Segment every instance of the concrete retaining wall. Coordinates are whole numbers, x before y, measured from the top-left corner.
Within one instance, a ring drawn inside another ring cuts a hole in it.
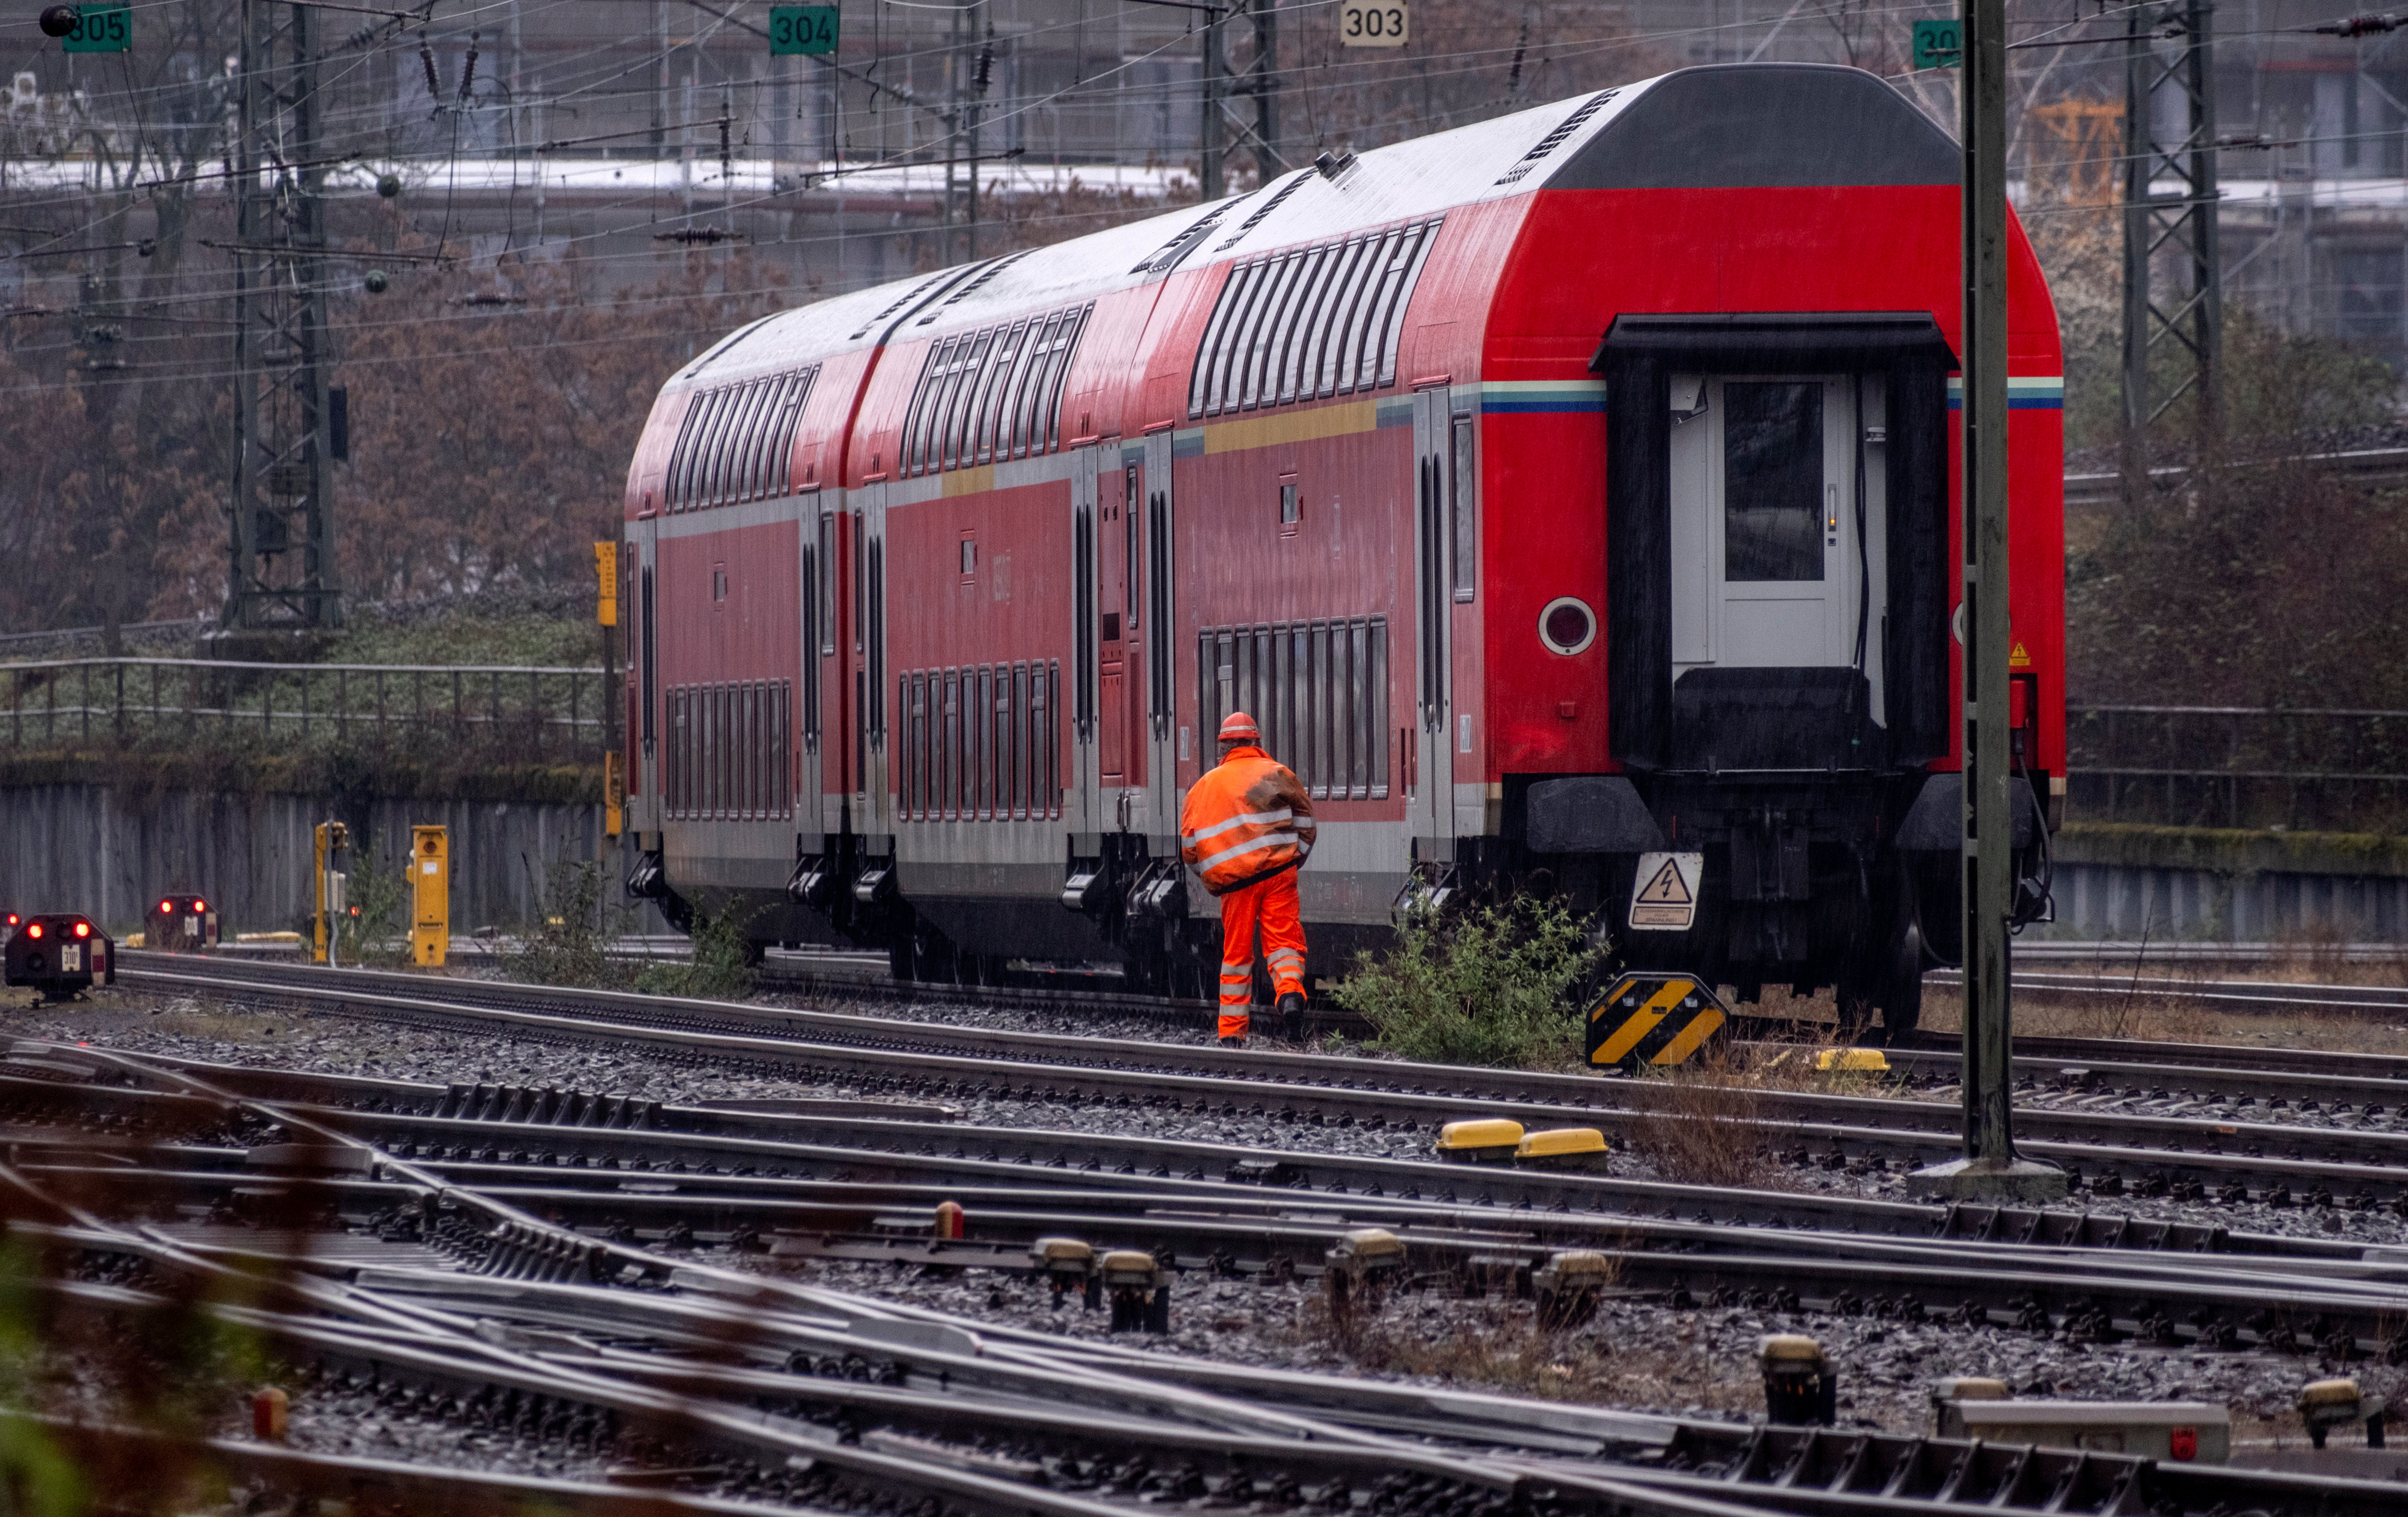
[[[450,830],[452,931],[464,935],[488,925],[508,930],[532,918],[550,861],[605,859],[613,904],[633,857],[622,842],[602,848],[598,805],[378,798],[339,809],[324,797],[180,791],[132,792],[94,783],[0,786],[0,905],[18,910],[81,910],[121,935],[136,928],[150,896],[165,890],[194,890],[219,905],[225,933],[295,929],[308,912],[313,825],[338,819],[351,828],[351,873],[355,882],[370,868],[400,874],[412,825],[441,824]],[[627,931],[657,933],[667,930],[649,906],[628,919]]]
[[[2039,934],[2048,939],[2243,942],[2315,941],[2408,943],[2408,838],[2383,835],[2288,833],[2110,824],[2073,824],[2058,834],[2055,894],[2058,921]]]

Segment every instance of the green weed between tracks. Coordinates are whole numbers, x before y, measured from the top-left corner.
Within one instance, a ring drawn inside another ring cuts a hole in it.
[[[1526,900],[1445,915],[1415,910],[1402,924],[1397,947],[1385,955],[1359,954],[1354,971],[1334,989],[1338,1004],[1370,1022],[1382,1050],[1420,1061],[1528,1068],[1560,1066],[1578,1058],[1582,1033],[1576,999],[1600,965],[1601,952],[1589,943],[1584,923],[1557,902]]]
[[[642,994],[737,1000],[751,995],[756,981],[753,955],[744,932],[752,914],[731,909],[716,913],[695,912],[688,961],[630,961],[611,954],[612,942],[623,933],[629,913],[612,899],[610,878],[599,864],[561,859],[551,864],[538,890],[538,909],[518,950],[505,961],[511,978],[540,984],[575,988],[632,989]]]

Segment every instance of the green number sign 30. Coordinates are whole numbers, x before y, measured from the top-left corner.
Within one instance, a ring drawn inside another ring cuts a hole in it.
[[[1912,61],[1915,69],[1960,66],[1962,45],[1960,21],[1956,18],[1919,21],[1914,21]]]
[[[773,56],[833,54],[837,50],[839,33],[839,7],[836,6],[772,6],[769,18],[770,50]]]

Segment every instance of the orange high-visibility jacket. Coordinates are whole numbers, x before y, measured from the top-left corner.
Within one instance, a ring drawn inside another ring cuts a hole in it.
[[[1240,746],[1197,780],[1188,793],[1181,810],[1182,858],[1197,875],[1215,897],[1301,865],[1311,852],[1316,831],[1310,797],[1294,774],[1256,746]]]

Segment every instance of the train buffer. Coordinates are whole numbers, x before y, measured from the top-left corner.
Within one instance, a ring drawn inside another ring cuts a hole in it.
[[[1587,1013],[1586,1057],[1591,1066],[1671,1066],[1688,1061],[1727,1025],[1727,1014],[1712,987],[1694,975],[1637,970],[1620,976]]]

